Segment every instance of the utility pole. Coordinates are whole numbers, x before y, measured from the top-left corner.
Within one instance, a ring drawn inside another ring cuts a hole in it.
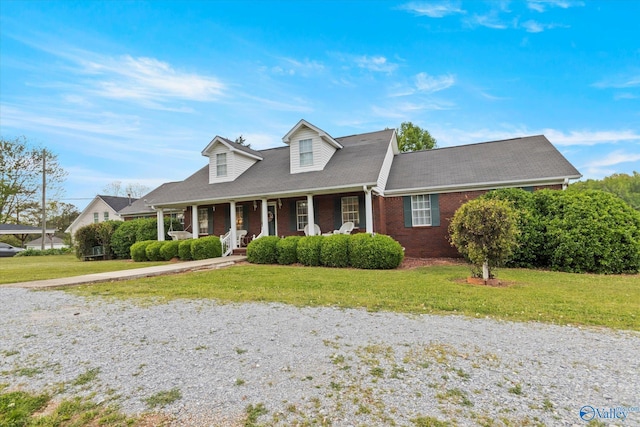
[[[44,251],[45,247],[46,223],[46,149],[43,149],[42,154],[42,227],[41,250]]]

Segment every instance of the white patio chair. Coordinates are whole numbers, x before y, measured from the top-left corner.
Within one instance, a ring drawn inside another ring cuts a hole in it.
[[[238,247],[242,247],[244,242],[244,238],[247,234],[248,233],[247,230],[237,230],[236,233],[236,246]]]
[[[333,234],[351,234],[354,228],[354,223],[350,221],[343,223],[339,230],[334,230]]]
[[[321,235],[320,227],[316,224],[314,224],[314,235]],[[307,237],[309,234],[309,224],[307,224],[304,228],[304,233]]]

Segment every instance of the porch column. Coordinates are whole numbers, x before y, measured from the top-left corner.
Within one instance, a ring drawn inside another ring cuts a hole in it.
[[[165,239],[164,218],[163,209],[159,208],[157,208],[157,240],[160,241],[164,241]]]
[[[261,232],[262,236],[268,236],[269,234],[268,217],[268,203],[266,198],[262,199],[261,200]]]
[[[192,209],[192,221],[191,219],[192,225],[192,238],[196,240],[199,236],[198,210],[198,206],[193,204]]]
[[[366,228],[366,232],[372,234],[374,229],[373,224],[372,196],[372,190],[365,187],[364,191],[365,193],[365,208]]]
[[[313,195],[309,194],[308,196],[307,194],[307,209],[309,229],[309,235],[315,235],[315,225],[314,227],[315,222],[314,209],[313,199]]]
[[[230,201],[230,225],[231,247],[234,249],[238,248],[237,247],[236,219],[236,205],[235,201]]]

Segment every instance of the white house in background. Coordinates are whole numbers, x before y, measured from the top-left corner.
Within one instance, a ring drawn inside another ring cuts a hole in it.
[[[128,197],[122,197],[101,195],[97,195],[74,221],[64,232],[71,233],[72,239],[77,230],[82,227],[91,224],[112,220],[123,221],[119,211],[133,203],[136,199]]]
[[[60,249],[68,247],[61,238],[50,235],[45,236],[45,244],[44,246],[45,250],[50,249]],[[42,250],[42,239],[41,237],[26,243],[26,249]]]

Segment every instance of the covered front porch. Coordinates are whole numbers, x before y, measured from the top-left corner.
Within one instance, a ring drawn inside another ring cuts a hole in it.
[[[302,235],[306,234],[311,235],[318,234],[317,229],[310,225],[317,224],[321,234],[337,230],[346,222],[354,222],[354,233],[361,232],[371,233],[385,227],[378,213],[382,211],[376,202],[383,203],[383,198],[375,195],[371,188],[364,187],[358,191],[346,191],[341,193],[281,195],[247,199],[206,201],[183,207],[185,220],[184,229],[194,238],[215,235],[223,238],[223,253],[229,254],[235,249],[246,245],[253,239],[269,235],[283,236]],[[158,237],[164,236],[164,221],[158,221]],[[156,207],[158,218],[162,218],[167,207]]]

